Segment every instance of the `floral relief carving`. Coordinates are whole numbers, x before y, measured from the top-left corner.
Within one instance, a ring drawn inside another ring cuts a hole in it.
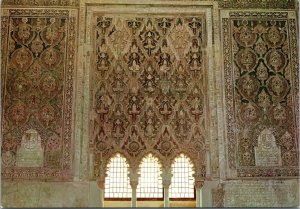
[[[277,19],[275,15],[267,20],[258,20],[260,13],[254,14],[238,13],[230,12],[230,19],[223,19],[224,36],[224,50],[230,52],[225,55],[225,77],[230,82],[226,86],[227,115],[228,131],[227,129],[228,150],[229,154],[228,159],[231,169],[236,168],[239,177],[243,177],[299,175],[295,164],[293,160],[287,161],[287,159],[298,159],[298,155],[296,154],[298,137],[295,133],[297,128],[293,114],[296,114],[295,104],[288,99],[297,97],[298,92],[292,92],[291,87],[293,80],[291,74],[299,68],[289,68],[291,52],[296,48],[288,48],[287,43],[292,42],[293,38],[296,34],[288,32],[289,22],[285,19]],[[259,139],[261,143],[266,143],[267,138],[275,143],[279,150],[279,163],[274,163],[273,168],[264,164],[264,160],[261,156],[269,157],[271,159],[275,158],[269,151],[257,149],[257,156],[254,151]],[[263,130],[276,130],[275,132],[269,131],[265,139],[255,133],[259,130],[263,133]],[[284,147],[283,141],[287,141],[289,149]],[[234,134],[233,127],[240,132]],[[230,63],[230,55],[234,62]],[[228,32],[233,32],[231,38]],[[242,17],[247,16],[247,21]],[[228,79],[232,75],[232,79]],[[230,91],[233,91],[233,96]],[[228,117],[233,117],[232,120]]]
[[[129,135],[128,138],[125,142],[122,148],[126,150],[130,156],[135,157],[139,155],[142,151],[146,149],[145,143],[139,135],[138,132],[136,125],[135,127],[134,125],[131,129],[130,137]]]
[[[11,56],[13,61],[12,64],[14,64],[16,68],[17,68],[24,71],[27,70],[32,63],[34,58],[33,59],[33,54],[29,49],[24,46],[20,46],[22,47],[18,49],[13,52]]]
[[[94,34],[95,42],[95,67],[93,71],[93,121],[91,137],[90,141],[94,149],[94,176],[102,175],[100,167],[105,167],[109,159],[117,152],[121,152],[128,160],[132,167],[146,154],[150,152],[156,155],[167,164],[171,165],[172,159],[177,153],[184,152],[192,159],[200,161],[199,166],[204,166],[205,127],[204,116],[206,102],[203,86],[205,71],[203,63],[204,58],[203,47],[206,39],[204,19],[203,15],[177,17],[158,15],[128,14],[123,16],[111,14],[97,14]],[[184,143],[188,144],[191,139],[191,153],[180,144]],[[198,131],[194,132],[191,127],[199,127]]]
[[[69,147],[72,139],[72,105],[73,79],[75,51],[76,16],[72,15],[68,10],[60,10],[50,9],[46,11],[43,9],[7,9],[9,14],[9,24],[6,25],[6,30],[10,32],[4,38],[8,40],[8,46],[2,49],[8,54],[6,66],[3,70],[5,77],[5,81],[2,87],[6,90],[3,97],[4,108],[3,113],[6,125],[2,127],[4,129],[3,134],[3,150],[2,161],[5,166],[2,172],[2,177],[12,179],[56,179],[58,180],[70,178],[72,163],[72,149]],[[39,162],[31,161],[31,157],[32,153],[23,149],[24,141],[23,136],[28,135],[29,131],[33,138],[38,135],[39,153]],[[10,143],[14,146],[5,146]],[[16,156],[17,150],[21,152]]]
[[[149,19],[141,32],[139,36],[143,44],[143,47],[146,51],[149,56],[157,49],[157,44],[160,38],[160,36],[158,32],[157,32],[155,27],[151,19]]]
[[[116,57],[117,57],[124,52],[125,48],[127,48],[129,41],[127,37],[129,36],[129,32],[126,29],[121,19],[118,19],[114,26],[110,32],[108,38],[109,36],[109,44],[112,48],[113,52],[114,52]]]
[[[96,50],[97,54],[97,70],[102,73],[100,74],[103,76],[107,76],[107,71],[109,71],[111,67],[111,64],[113,60],[113,56],[111,51],[107,45],[106,42],[102,41],[101,42],[97,48]]]
[[[159,140],[155,146],[153,147],[156,149],[164,156],[168,156],[173,155],[175,154],[175,150],[179,149],[177,144],[174,140],[170,133],[170,132],[166,126],[165,128],[159,139]]]
[[[180,60],[181,57],[184,57],[188,48],[191,44],[190,39],[192,36],[187,28],[187,27],[189,27],[184,24],[183,23],[183,19],[178,19],[176,23],[170,33],[170,37],[169,37],[177,60]]]

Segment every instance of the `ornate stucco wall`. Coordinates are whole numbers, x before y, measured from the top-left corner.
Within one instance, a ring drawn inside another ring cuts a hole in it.
[[[238,207],[255,206],[298,206],[299,150],[298,146],[299,122],[298,30],[297,3],[292,0],[268,0],[264,1],[246,0],[191,1],[175,0],[170,1],[102,0],[56,0],[52,1],[20,0],[3,0],[2,4],[1,23],[2,34],[1,51],[2,145],[1,149],[2,165],[2,206],[7,207],[40,207],[45,206],[54,207],[99,206],[99,187],[104,181],[106,163],[114,153],[119,152],[126,157],[132,170],[137,169],[140,159],[150,151],[160,159],[163,169],[167,170],[176,154],[184,152],[193,160],[196,181],[203,182],[203,206],[234,206]],[[152,36],[144,36],[148,31]],[[107,202],[106,206],[114,204]]]

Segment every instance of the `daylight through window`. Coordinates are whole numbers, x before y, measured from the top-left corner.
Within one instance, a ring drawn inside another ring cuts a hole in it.
[[[113,157],[108,165],[107,172],[107,176],[105,179],[105,193],[104,197],[107,198],[131,198],[131,187],[129,182],[128,171],[128,164],[126,163],[126,159],[119,154],[118,154],[114,157]]]
[[[194,198],[194,179],[193,175],[192,164],[189,159],[183,154],[180,155],[180,156],[176,158],[174,163],[172,165],[172,172],[173,176],[171,181],[170,190],[170,198]]]
[[[151,154],[150,154],[143,158],[143,159],[140,166],[140,174],[139,183],[137,189],[137,197],[140,198],[163,198],[162,180],[161,177],[161,167],[159,163],[158,159]]]

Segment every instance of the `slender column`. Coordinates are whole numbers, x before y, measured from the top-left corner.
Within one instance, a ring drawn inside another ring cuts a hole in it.
[[[131,202],[131,207],[137,207],[137,193],[136,193],[138,182],[131,182],[132,195]]]
[[[107,177],[105,164],[102,160],[102,155],[101,155],[98,174],[99,176],[98,183],[97,181],[99,190],[99,197],[100,201],[99,203],[99,207],[104,207],[104,195],[105,181],[106,175]]]
[[[164,184],[164,207],[169,207],[169,186],[165,186]]]
[[[169,189],[171,182],[172,175],[171,171],[171,167],[166,167],[168,168],[164,168],[161,175],[162,179],[163,186],[164,190],[164,207],[169,207]]]
[[[196,207],[203,207],[202,192],[202,188],[204,184],[204,181],[195,181],[196,198]]]
[[[139,176],[138,171],[137,169],[132,169],[131,167],[129,174],[128,174],[130,181],[131,188],[132,190],[131,207],[137,207],[137,188]]]
[[[99,207],[104,207],[104,182],[105,184],[104,178],[102,178],[98,181],[99,193],[99,199],[100,197]]]

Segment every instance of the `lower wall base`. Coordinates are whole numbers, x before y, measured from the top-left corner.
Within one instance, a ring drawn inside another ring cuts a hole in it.
[[[99,206],[99,191],[96,182],[12,182],[2,182],[1,193],[1,201],[2,207],[69,207],[95,207]]]
[[[100,198],[99,190],[96,182],[8,182],[2,182],[1,195],[2,196],[1,205],[3,207],[91,207],[99,207],[100,203],[99,196]],[[299,180],[294,179],[292,180],[237,180],[223,181],[224,194],[216,198],[222,198],[225,207],[297,207],[299,204]],[[211,190],[217,186],[218,181],[208,181],[204,183],[203,191],[203,207],[212,207]],[[131,207],[130,201],[104,201],[105,207]],[[137,207],[163,207],[163,201],[137,201]],[[170,207],[195,207],[195,201],[170,201]]]
[[[225,187],[224,204],[225,207],[299,207],[299,180],[294,179],[292,180],[254,180],[240,181],[242,180],[224,182]]]

